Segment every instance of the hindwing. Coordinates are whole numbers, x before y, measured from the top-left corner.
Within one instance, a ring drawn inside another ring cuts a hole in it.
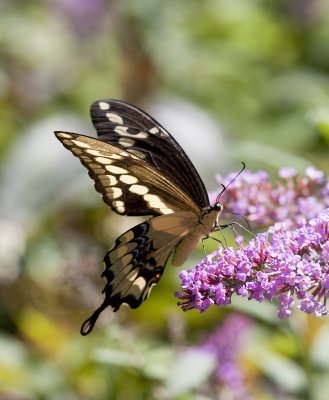
[[[88,170],[91,177],[94,181],[96,190],[101,193],[104,200],[117,213],[123,215],[156,215],[167,214],[181,210],[189,210],[197,212],[199,208],[179,187],[145,161],[134,155],[117,147],[94,138],[67,132],[55,132],[58,139],[77,157]]]
[[[146,113],[138,108],[125,102],[109,99],[95,101],[91,107],[91,117],[99,138],[104,141],[138,156],[147,162],[173,182],[183,191],[201,208],[208,207],[209,203],[207,192],[203,183],[198,173],[184,151],[174,138],[156,121]]]
[[[104,258],[105,269],[103,275],[106,280],[106,285],[104,289],[105,297],[103,304],[83,324],[81,330],[81,334],[86,335],[91,331],[100,313],[108,306],[112,307],[113,311],[117,311],[124,302],[132,308],[137,308],[148,296],[153,285],[159,281],[163,273],[167,259],[180,241],[195,227],[195,220],[196,215],[190,212],[179,212],[173,214],[160,216],[140,224],[129,230],[119,237]]]

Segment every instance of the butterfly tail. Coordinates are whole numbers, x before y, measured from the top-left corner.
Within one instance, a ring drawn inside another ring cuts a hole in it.
[[[106,297],[105,299],[101,306],[95,310],[93,314],[82,324],[80,331],[81,335],[85,336],[89,334],[93,329],[99,316],[103,310],[104,311],[108,306],[108,300]]]

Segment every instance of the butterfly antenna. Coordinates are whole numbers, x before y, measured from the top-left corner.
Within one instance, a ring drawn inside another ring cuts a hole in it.
[[[221,183],[222,189],[218,195],[216,199],[216,202],[218,202],[220,197],[224,192],[226,190],[226,186],[225,185]]]
[[[222,189],[218,195],[217,195],[216,199],[216,203],[218,203],[221,196],[225,191],[239,176],[244,170],[246,166],[244,162],[242,160],[241,165],[242,163],[242,168],[240,170],[233,179],[229,182],[227,186],[226,187],[223,183],[222,185],[221,183]]]

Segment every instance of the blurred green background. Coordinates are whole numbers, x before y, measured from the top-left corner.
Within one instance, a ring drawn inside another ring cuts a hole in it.
[[[95,134],[89,118],[89,105],[98,98],[115,98],[125,100],[144,108],[170,130],[190,156],[210,190],[216,187],[214,175],[240,169],[242,159],[250,170],[265,169],[274,174],[280,166],[291,166],[302,172],[309,164],[329,172],[329,0],[167,0],[114,1],[98,0],[53,0],[35,1],[1,0],[0,8],[0,400],[51,399],[235,399],[234,394],[214,380],[212,368],[204,367],[202,355],[189,364],[185,355],[189,346],[195,348],[232,313],[239,312],[248,315],[251,323],[238,356],[250,399],[325,399],[329,388],[329,327],[327,318],[316,319],[297,312],[287,321],[278,321],[274,305],[237,302],[225,309],[214,308],[203,314],[193,311],[184,314],[177,306],[173,293],[179,289],[178,270],[168,265],[160,284],[153,290],[150,299],[137,310],[123,309],[113,314],[110,309],[103,314],[91,335],[82,338],[79,333],[80,325],[102,300],[102,258],[116,237],[140,220],[117,216],[102,202],[84,168],[54,137],[53,130],[66,130],[91,135]],[[184,267],[193,267],[203,256],[201,245]],[[214,249],[214,243],[207,243],[208,250]]]

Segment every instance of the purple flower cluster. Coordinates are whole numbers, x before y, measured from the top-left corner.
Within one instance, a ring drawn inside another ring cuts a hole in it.
[[[221,196],[221,200],[225,205],[225,209],[242,215],[246,217],[251,225],[255,227],[270,226],[277,222],[289,222],[291,226],[297,226],[298,222],[304,218],[308,219],[315,218],[321,211],[329,206],[329,179],[324,177],[324,173],[311,166],[305,170],[305,176],[298,175],[294,169],[289,167],[283,168],[279,171],[279,180],[274,184],[270,183],[268,173],[264,171],[253,172],[249,171],[244,171],[239,178],[232,182],[233,178],[236,177],[236,173],[229,174],[226,178],[217,177],[218,182],[224,184],[227,188]],[[213,192],[210,195],[211,204],[215,202],[218,192]]]
[[[249,330],[251,323],[248,318],[238,314],[230,314],[225,320],[222,325],[218,327],[216,331],[208,336],[204,342],[200,347],[200,349],[215,356],[217,363],[214,378],[219,385],[220,390],[230,391],[230,399],[243,400],[251,399],[246,386],[244,371],[239,363],[240,350],[243,346],[243,342]]]
[[[301,311],[318,316],[329,314],[326,308],[326,301],[329,291],[329,208],[320,213],[319,217],[308,221],[300,221],[298,229],[291,231],[286,223],[278,223],[264,233],[260,233],[245,246],[242,237],[236,238],[237,246],[236,251],[230,247],[222,248],[210,255],[193,269],[181,271],[180,275],[182,290],[174,295],[181,300],[178,304],[184,311],[195,308],[203,312],[213,304],[221,306],[230,304],[233,294],[261,302],[265,299],[278,301],[278,317],[283,318],[291,315],[291,309],[297,305]]]

